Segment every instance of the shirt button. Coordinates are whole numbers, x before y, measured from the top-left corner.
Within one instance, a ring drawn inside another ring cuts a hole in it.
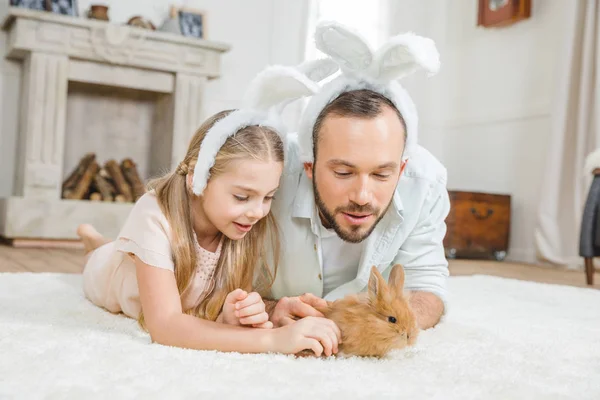
[[[314,244],[314,250],[317,251],[317,246],[318,245]]]
[[[319,274],[318,275],[319,280],[322,280],[322,276],[323,275]]]

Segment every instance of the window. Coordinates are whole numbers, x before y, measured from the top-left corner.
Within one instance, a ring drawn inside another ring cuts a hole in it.
[[[389,37],[389,7],[388,0],[311,0],[309,11],[309,18],[307,26],[307,42],[305,54],[305,59],[310,60],[324,57],[323,53],[316,49],[313,36],[316,25],[320,22],[328,20],[332,21],[336,21],[349,27],[360,33],[367,41],[372,49],[376,49]]]

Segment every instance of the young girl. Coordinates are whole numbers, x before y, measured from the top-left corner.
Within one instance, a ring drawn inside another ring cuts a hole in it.
[[[110,243],[89,225],[81,225],[77,231],[89,253],[84,272],[84,292],[92,302],[112,312],[120,312],[139,321],[150,334],[152,341],[165,345],[189,348],[244,352],[279,352],[292,354],[310,348],[318,355],[335,353],[340,339],[339,329],[329,320],[322,318],[306,318],[281,328],[273,329],[260,294],[251,290],[255,283],[258,292],[268,289],[274,277],[275,268],[270,268],[265,248],[275,248],[274,260],[278,257],[277,231],[269,209],[283,169],[283,142],[275,130],[266,126],[250,125],[229,134],[215,156],[205,186],[201,182],[200,197],[191,190],[197,188],[193,173],[208,131],[232,112],[226,111],[217,114],[205,122],[192,138],[186,156],[174,171],[150,183],[150,191],[137,201],[116,241]]]

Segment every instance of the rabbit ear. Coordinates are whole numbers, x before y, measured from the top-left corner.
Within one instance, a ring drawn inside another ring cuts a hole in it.
[[[321,59],[308,61],[301,64],[297,67],[299,71],[305,75],[311,80],[315,82],[319,82],[324,79],[336,73],[339,69],[339,65],[333,60],[329,58],[324,58],[326,59]]]
[[[317,26],[314,38],[316,47],[323,52],[328,55],[340,65],[349,70],[356,71],[360,71],[364,70],[370,66],[373,60],[373,53],[366,41],[357,33],[335,22],[322,22]]]
[[[272,99],[267,98],[275,94],[274,90],[283,90],[280,86],[282,80],[287,81],[288,89],[288,94],[283,94],[283,99],[277,103],[274,107],[270,108],[270,112],[279,115],[282,113],[286,106],[301,97],[315,94],[319,89],[317,83],[333,74],[339,70],[339,65],[331,59],[323,59],[307,61],[295,67],[271,67],[279,78],[277,81],[268,82],[268,78],[262,77],[258,78],[253,82],[247,96],[249,104],[253,102],[259,107],[265,108],[268,104],[272,103]],[[293,82],[299,87],[293,88]],[[262,100],[266,104],[258,105]]]
[[[368,292],[370,297],[372,301],[375,301],[381,299],[385,290],[386,285],[385,281],[380,273],[376,267],[372,266],[368,283]]]
[[[421,68],[427,71],[431,74],[437,73],[440,67],[439,54],[437,49],[433,40],[410,33],[406,33],[392,38],[381,48],[377,51],[373,65],[376,70],[373,77],[386,81],[398,79],[410,74]]]
[[[292,67],[273,66],[267,68],[258,74],[250,84],[243,101],[244,107],[257,111],[268,112],[273,106],[316,93],[319,89],[318,85],[298,70]]]
[[[391,288],[395,291],[397,296],[401,296],[403,292],[405,276],[403,267],[400,263],[393,266],[389,276],[388,283]]]

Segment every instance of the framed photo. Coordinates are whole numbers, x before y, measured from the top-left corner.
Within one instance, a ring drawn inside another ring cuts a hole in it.
[[[77,0],[46,0],[46,10],[57,14],[73,16],[78,16]]]
[[[531,0],[479,0],[478,5],[478,21],[476,25],[486,27],[498,27],[510,25],[525,19],[530,18],[531,14]]]
[[[201,11],[188,8],[183,8],[171,7],[170,17],[178,19],[179,31],[183,36],[192,37],[203,39],[206,39],[206,28],[205,13]]]
[[[10,6],[12,6],[37,10],[45,11],[46,9],[46,0],[10,0]]]

